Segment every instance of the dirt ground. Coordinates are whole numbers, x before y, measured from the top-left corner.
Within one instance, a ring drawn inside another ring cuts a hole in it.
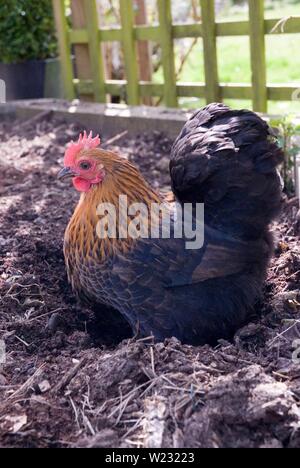
[[[129,330],[125,326],[123,335],[116,336],[109,323],[101,322],[92,312],[76,302],[67,283],[62,250],[63,233],[78,196],[72,188],[57,181],[56,174],[61,166],[66,143],[77,136],[82,127],[75,124],[70,126],[46,114],[31,122],[0,122],[0,222],[0,339],[6,343],[6,361],[0,368],[0,447],[228,447],[300,447],[300,261],[298,200],[284,200],[282,217],[274,226],[276,237],[276,254],[270,268],[263,303],[257,305],[257,315],[249,325],[239,331],[232,343],[222,341],[217,348],[183,346],[175,338],[159,344],[131,339]],[[160,133],[133,138],[128,135],[107,145],[136,162],[156,187],[168,187],[168,158],[171,142]]]

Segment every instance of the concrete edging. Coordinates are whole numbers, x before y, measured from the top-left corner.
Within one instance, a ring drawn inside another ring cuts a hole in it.
[[[176,137],[191,114],[192,113],[176,109],[156,108],[143,106],[135,107],[123,105],[89,103],[77,101],[70,102],[62,100],[46,99],[39,100],[17,101],[0,105],[0,116],[8,116],[20,118],[22,120],[26,120],[34,117],[40,113],[48,111],[53,112],[54,116],[62,118],[68,122],[78,122],[94,132],[101,133],[111,136],[118,134],[126,130],[134,135],[148,131],[160,131],[165,133],[172,138]]]
[[[37,100],[30,100],[14,101],[4,104],[0,104],[0,118],[11,117],[19,118],[24,121],[45,112],[53,112],[54,116],[59,117],[70,123],[77,122],[95,132],[109,136],[114,136],[126,131],[133,135],[151,131],[158,131],[163,132],[171,138],[176,138],[188,118],[192,115],[192,111],[188,111],[177,109],[169,109],[162,107],[154,107],[140,106],[136,107],[116,104],[102,104],[83,102],[76,100],[71,102],[57,99],[39,99]],[[284,115],[262,115],[266,120],[275,119],[280,119]],[[300,125],[300,115],[294,118],[296,124]]]

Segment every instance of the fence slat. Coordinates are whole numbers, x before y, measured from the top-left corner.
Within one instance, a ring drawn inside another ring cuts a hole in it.
[[[171,0],[158,0],[158,8],[160,28],[160,38],[162,49],[162,59],[164,79],[164,97],[165,105],[169,107],[177,107],[178,105],[176,86],[175,59],[172,32],[172,23]]]
[[[89,49],[88,34],[87,29],[87,21],[84,0],[70,0],[71,14],[72,25],[75,30],[86,30],[87,38],[87,43],[76,44],[73,49],[75,57],[76,69],[76,75],[77,79],[82,80],[90,80],[92,77],[92,66],[90,58]],[[84,100],[89,102],[94,100],[94,94],[92,88],[91,93],[87,94],[79,94],[80,99]]]
[[[97,9],[96,0],[85,0],[85,8],[87,24],[88,35],[89,43],[89,53],[90,57],[94,92],[94,97],[97,102],[106,102],[105,82],[103,61],[98,34],[98,16]]]
[[[136,44],[134,34],[134,14],[132,0],[120,0],[120,9],[122,28],[122,33],[124,54],[127,84],[127,92],[128,104],[133,105],[139,105],[140,101],[139,96],[139,79],[137,55]]]
[[[220,86],[223,97],[227,99],[238,99],[251,100],[252,96],[252,86],[245,84],[227,84],[221,83]],[[288,101],[291,99],[291,95],[294,93],[299,95],[299,87],[295,86],[281,85],[276,85],[272,84],[267,86],[268,96],[268,100],[284,101]],[[183,97],[192,97],[205,98],[205,87],[204,83],[178,83],[176,87],[178,96]],[[155,83],[145,82],[140,82],[139,86],[140,94],[143,97],[151,96],[154,97],[164,97],[164,85]],[[126,90],[126,80],[107,80],[105,85],[106,93],[111,95],[123,97]],[[93,84],[92,80],[79,80],[77,79],[73,81],[76,88],[80,94],[91,94],[93,90]]]
[[[219,86],[218,70],[217,51],[216,26],[215,17],[215,0],[200,0],[203,29],[204,62],[206,86],[206,97],[207,103],[221,101],[221,94]]]
[[[75,99],[75,91],[73,83],[73,68],[71,54],[71,48],[68,33],[68,29],[67,22],[65,14],[65,6],[63,0],[52,0],[54,14],[57,32],[59,47],[60,55],[60,59],[62,74],[64,89],[64,94],[66,99],[71,100]]]
[[[253,110],[259,112],[266,113],[268,107],[266,61],[265,27],[264,18],[264,0],[249,0],[249,19],[251,58],[252,75],[253,97]]]

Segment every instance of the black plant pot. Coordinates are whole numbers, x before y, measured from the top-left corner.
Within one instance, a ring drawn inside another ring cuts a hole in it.
[[[60,74],[60,64],[59,59],[49,59],[47,60],[35,60],[22,63],[10,64],[5,64],[0,62],[0,79],[5,81],[6,87],[6,101],[14,100],[27,99],[49,98],[51,97],[58,98],[62,97],[62,84]]]

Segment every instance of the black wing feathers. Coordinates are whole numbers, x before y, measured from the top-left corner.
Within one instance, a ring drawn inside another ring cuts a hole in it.
[[[283,160],[283,153],[276,143],[273,133],[267,124],[256,114],[250,111],[235,111],[222,104],[212,104],[201,110],[196,112],[186,124],[173,146],[170,167],[172,186],[175,195],[180,202],[197,202],[205,204],[206,214],[205,220],[207,224],[224,232],[246,239],[254,239],[260,236],[277,214],[280,208],[281,191],[279,175],[276,168]]]

